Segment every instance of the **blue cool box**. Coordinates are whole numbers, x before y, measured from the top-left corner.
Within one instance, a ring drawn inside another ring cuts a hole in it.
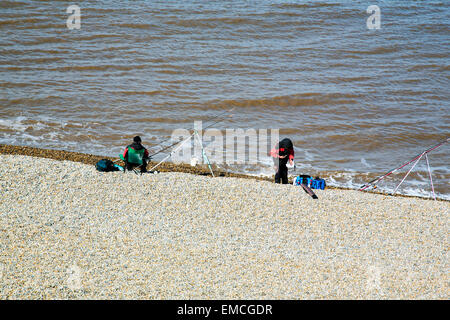
[[[323,179],[314,179],[310,177],[305,177],[297,176],[294,181],[294,185],[298,185],[305,184],[312,189],[319,189],[324,190],[326,186],[325,180]]]

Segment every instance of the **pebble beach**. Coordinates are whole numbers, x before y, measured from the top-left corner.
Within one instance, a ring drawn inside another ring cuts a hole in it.
[[[277,185],[269,181],[231,177],[212,177],[180,172],[166,172],[138,175],[131,172],[97,172],[93,164],[12,154],[0,154],[0,299],[449,299],[448,243],[450,202],[407,197],[397,197],[339,189],[315,190],[320,200],[313,200],[299,186]]]

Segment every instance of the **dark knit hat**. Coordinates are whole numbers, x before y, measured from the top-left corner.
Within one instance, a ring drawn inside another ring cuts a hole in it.
[[[138,143],[142,142],[142,141],[140,137],[141,136],[135,136],[133,139],[134,142]]]

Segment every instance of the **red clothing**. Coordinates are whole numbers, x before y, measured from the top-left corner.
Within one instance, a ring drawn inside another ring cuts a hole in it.
[[[289,155],[288,159],[291,160],[295,159],[294,158],[294,151],[293,149],[289,149],[285,150],[284,148],[280,148],[278,149],[274,147],[270,152],[271,157],[276,158],[280,158],[280,154],[279,156],[280,151],[283,152],[287,151]]]

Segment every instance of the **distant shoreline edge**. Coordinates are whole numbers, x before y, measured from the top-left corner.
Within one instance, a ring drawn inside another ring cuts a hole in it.
[[[77,162],[90,165],[95,165],[100,159],[109,159],[113,161],[119,160],[119,158],[110,157],[56,149],[47,149],[35,147],[0,144],[0,154],[9,155],[22,155],[34,157],[45,158],[62,161],[68,161]],[[211,176],[209,169],[204,165],[200,165],[193,167],[188,164],[175,164],[171,162],[164,162],[156,169],[161,172],[177,172],[188,173],[196,175]],[[214,174],[218,177],[231,177],[258,180],[261,181],[273,181],[273,177],[265,177],[253,175],[242,174],[224,171],[219,169],[213,165]],[[434,201],[433,199],[424,197],[398,194],[394,195],[386,193],[369,191],[372,193],[388,196],[398,197],[415,198]],[[350,188],[331,186],[326,187],[330,189],[351,190],[357,190]],[[149,169],[158,162],[150,161],[148,167]],[[442,199],[436,199],[436,201],[450,202],[450,200]]]

